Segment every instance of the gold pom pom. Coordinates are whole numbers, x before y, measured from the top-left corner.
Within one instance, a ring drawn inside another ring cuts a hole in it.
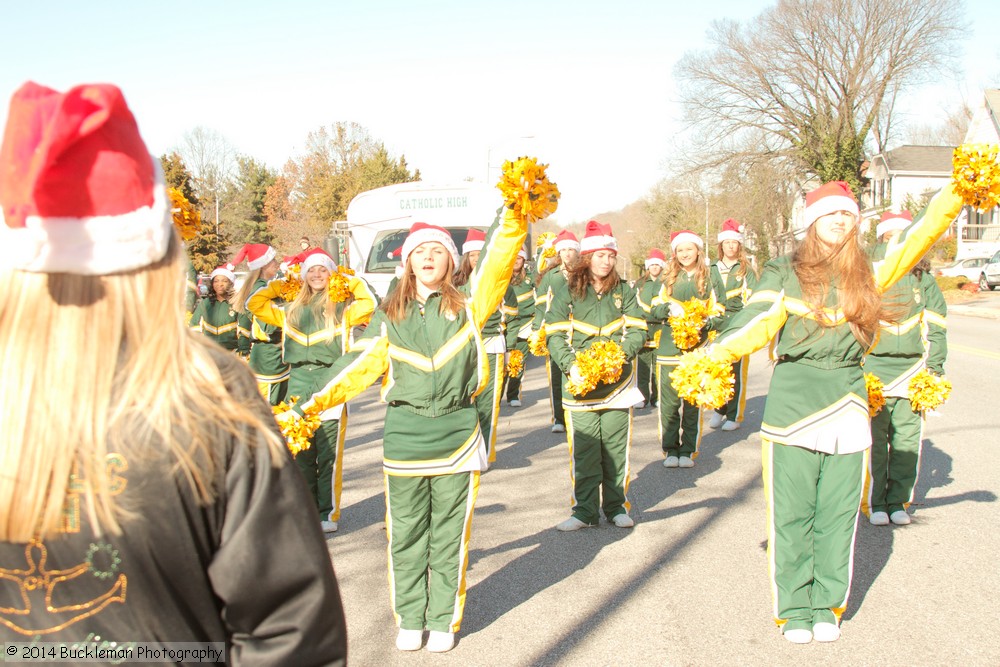
[[[576,354],[576,363],[583,377],[583,381],[579,384],[572,382],[568,383],[567,388],[573,394],[578,396],[583,395],[593,390],[600,384],[610,384],[618,381],[621,376],[622,368],[626,360],[623,349],[613,341],[596,341],[585,351]]]
[[[507,160],[503,165],[501,178],[497,186],[503,195],[505,206],[513,210],[516,215],[530,223],[543,219],[556,211],[560,194],[555,184],[548,180],[546,173],[547,165],[539,165],[535,158],[522,157],[513,162]]]
[[[295,264],[288,267],[279,288],[279,294],[281,299],[287,303],[292,302],[298,295],[301,288],[300,271],[300,264]]]
[[[546,343],[546,332],[544,326],[537,331],[532,333],[528,339],[529,351],[533,356],[542,357],[548,356],[548,351]]]
[[[200,213],[180,191],[179,189],[171,187],[167,190],[172,204],[171,208],[173,223],[182,239],[187,242],[193,239],[199,231],[201,220]]]
[[[298,400],[299,396],[293,396],[288,399],[287,403],[283,401],[277,405],[272,407],[272,411],[278,419],[278,423],[282,434],[285,438],[288,449],[294,455],[311,447],[311,439],[321,423],[319,415],[308,412],[300,418],[281,419],[281,416],[292,408]]]
[[[1000,200],[1000,164],[998,164],[998,146],[985,144],[963,144],[955,149],[953,157],[953,180],[956,193],[963,199],[964,203],[982,211],[992,209]]]
[[[924,369],[915,375],[910,381],[908,389],[911,407],[914,412],[922,412],[936,409],[949,398],[952,387],[951,382],[942,377],[936,376]]]
[[[709,318],[714,314],[707,301],[693,298],[681,304],[683,308],[683,314],[668,317],[668,323],[670,327],[674,344],[680,351],[686,351],[694,348],[701,342],[701,331]]]
[[[545,245],[554,241],[556,237],[555,233],[549,232],[545,232],[540,234],[536,240],[536,249],[539,249],[545,246]]]
[[[331,300],[335,303],[340,303],[345,301],[352,296],[349,285],[349,276],[342,272],[344,269],[340,267],[339,271],[332,274],[328,289],[328,293]]]
[[[506,369],[508,377],[519,377],[524,368],[524,356],[521,350],[515,349],[510,352]]]
[[[883,382],[873,374],[867,372],[864,377],[868,396],[869,412],[870,417],[874,417],[885,406],[884,387]]]
[[[679,397],[692,404],[707,409],[717,409],[723,407],[732,399],[735,389],[735,381],[731,365],[717,360],[700,350],[682,354],[677,368],[669,373],[671,384],[678,393]]]

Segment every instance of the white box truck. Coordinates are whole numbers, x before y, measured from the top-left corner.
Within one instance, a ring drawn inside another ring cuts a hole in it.
[[[487,229],[503,204],[499,189],[479,183],[436,184],[418,181],[387,186],[361,193],[349,203],[346,216],[348,266],[372,285],[381,297],[385,296],[400,261],[397,251],[402,245],[412,224],[422,222],[448,228],[460,252],[469,228]]]

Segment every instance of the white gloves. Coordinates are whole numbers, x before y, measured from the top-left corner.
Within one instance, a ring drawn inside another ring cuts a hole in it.
[[[582,384],[584,381],[584,377],[577,364],[575,362],[571,367],[569,372],[569,376],[571,380],[574,384]]]
[[[672,317],[676,317],[683,316],[684,312],[684,308],[679,304],[674,302],[670,302],[668,307],[669,309],[669,315]]]

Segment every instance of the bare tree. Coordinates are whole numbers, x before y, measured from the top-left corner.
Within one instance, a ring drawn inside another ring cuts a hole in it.
[[[920,83],[931,73],[952,65],[961,34],[963,3],[950,0],[781,0],[745,25],[726,20],[714,22],[708,36],[710,50],[686,54],[676,69],[687,119],[695,131],[700,150],[691,167],[717,167],[735,161],[764,158],[789,161],[806,174],[825,180],[846,180],[858,188],[866,144],[874,130],[877,144],[887,142],[893,102],[907,87]]]
[[[974,112],[966,100],[959,107],[952,109],[938,125],[918,125],[911,127],[907,133],[906,143],[918,145],[956,146],[962,143],[966,135]]]
[[[221,190],[224,185],[230,180],[234,172],[238,153],[229,141],[220,132],[199,126],[183,135],[182,145],[177,151],[191,171],[200,194]]]

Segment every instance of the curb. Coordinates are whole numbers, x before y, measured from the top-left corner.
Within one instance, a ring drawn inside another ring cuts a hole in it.
[[[1000,309],[979,307],[959,304],[952,305],[948,304],[948,315],[954,314],[989,319],[1000,319]]]

